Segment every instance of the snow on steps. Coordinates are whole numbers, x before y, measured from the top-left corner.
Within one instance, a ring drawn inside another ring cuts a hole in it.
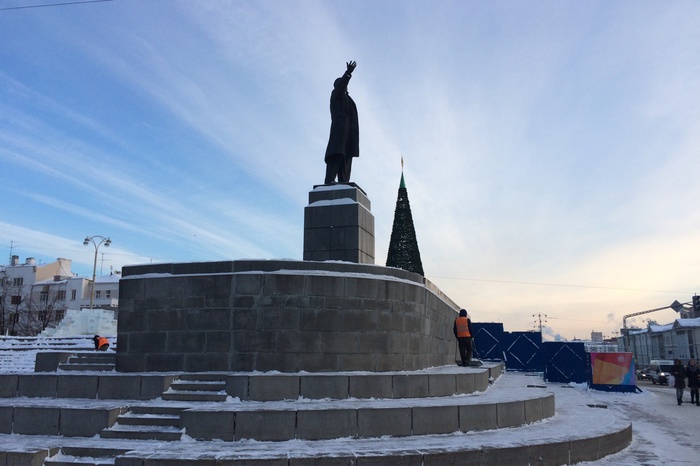
[[[539,383],[538,391],[552,392],[557,402],[557,415],[543,421],[506,429],[392,437],[350,437],[315,440],[253,441],[246,439],[231,441],[215,441],[194,440],[170,423],[182,409],[195,409],[198,404],[163,401],[152,403],[153,410],[140,413],[134,408],[118,422],[119,438],[64,438],[46,437],[38,442],[48,448],[64,447],[58,456],[47,459],[46,465],[60,460],[60,455],[68,455],[64,448],[90,445],[94,448],[124,448],[116,464],[150,466],[173,464],[199,466],[212,466],[220,464],[253,463],[260,466],[365,465],[422,465],[461,464],[488,465],[566,464],[594,460],[623,449],[631,443],[631,424],[608,410],[586,408],[586,400],[574,390]],[[179,435],[180,441],[155,440],[151,437],[128,436],[127,432],[139,432],[135,418],[153,418],[152,424],[166,424],[151,428],[152,432],[166,432]],[[521,384],[499,383],[485,393],[473,396],[505,401],[515,394],[533,391]],[[68,464],[113,464],[109,463],[89,463],[89,458],[80,459]],[[214,413],[221,413],[210,403],[202,403]],[[424,405],[428,400],[415,399],[416,406]],[[207,380],[200,385],[207,387],[217,381]],[[228,405],[246,403],[238,401],[219,405],[224,408]],[[290,402],[309,405],[309,399]],[[177,412],[164,413],[163,409],[168,406]],[[407,399],[390,401],[394,403],[412,402]],[[321,407],[325,400],[315,400]],[[365,401],[355,400],[359,405]]]
[[[88,351],[94,351],[93,335],[55,338],[43,337],[20,337],[0,336],[0,373],[21,373],[34,372],[36,356],[37,352],[49,352],[56,351],[77,353]],[[108,337],[113,346],[116,338]]]
[[[103,438],[116,438],[136,440],[151,440],[174,441],[182,440],[184,429],[180,429],[180,413],[187,408],[175,406],[137,406],[132,408],[126,413],[118,416],[117,421],[112,427],[103,430],[99,436]],[[174,381],[166,392],[162,396],[163,400],[186,402],[211,402],[226,401],[228,397],[225,391],[226,382],[216,375],[212,374],[200,374],[196,375],[182,374],[178,380]]]
[[[216,374],[183,374],[171,384],[170,389],[161,395],[163,400],[180,401],[193,401],[210,402],[226,401],[228,397],[226,390],[226,381],[221,379],[221,376]]]
[[[64,371],[115,371],[116,353],[112,352],[87,352],[85,353],[77,353],[69,358],[67,362],[59,364],[58,369]]]
[[[86,466],[95,466],[114,465],[116,457],[127,452],[129,450],[119,449],[95,448],[62,447],[57,454],[45,459],[44,466],[67,466],[76,464]]]

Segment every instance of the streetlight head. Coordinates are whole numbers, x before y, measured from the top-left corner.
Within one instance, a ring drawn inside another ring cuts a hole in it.
[[[111,243],[111,239],[110,238],[106,238],[108,239],[105,242],[105,247],[109,247]]]
[[[90,240],[89,236],[88,238],[87,236],[84,240],[83,244],[86,246],[89,244]]]

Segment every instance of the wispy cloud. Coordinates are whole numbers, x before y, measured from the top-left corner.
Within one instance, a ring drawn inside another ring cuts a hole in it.
[[[700,115],[697,111],[700,31],[694,24],[700,10],[693,1],[659,5],[640,2],[520,5],[498,3],[362,1],[349,5],[320,2],[179,2],[166,9],[155,3],[108,2],[98,8],[52,9],[39,15],[14,15],[18,22],[3,23],[0,77],[0,170],[5,178],[2,193],[0,241],[5,245],[20,237],[28,255],[48,244],[84,261],[69,245],[90,233],[112,235],[114,261],[211,260],[244,257],[302,257],[303,211],[310,188],[323,180],[323,158],[330,122],[328,102],[333,80],[342,73],[347,59],[359,62],[349,89],[360,111],[361,155],[353,164],[353,179],[369,194],[375,216],[377,264],[385,261],[403,157],[411,205],[426,274],[478,318],[501,320],[511,329],[530,328],[533,313],[548,313],[553,335],[583,336],[595,329],[611,334],[624,313],[655,307],[696,290],[700,212],[692,206],[700,191],[692,176],[699,171]]]

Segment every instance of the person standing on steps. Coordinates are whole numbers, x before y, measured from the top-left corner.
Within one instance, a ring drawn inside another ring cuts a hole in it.
[[[462,366],[466,366],[470,365],[472,356],[472,344],[473,334],[471,322],[465,309],[461,309],[459,313],[459,317],[456,318],[454,323],[453,330],[454,334],[457,339]]]
[[[677,404],[678,402],[679,407],[682,403],[683,392],[685,388],[685,383],[686,371],[680,359],[674,359],[674,365],[670,371],[674,378],[674,386],[676,390]]]
[[[700,407],[700,369],[693,358],[688,363],[686,369],[686,373],[688,380],[688,388],[690,389],[691,399],[691,404],[695,404]]]

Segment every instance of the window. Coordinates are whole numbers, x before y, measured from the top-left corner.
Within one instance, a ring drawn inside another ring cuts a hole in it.
[[[101,297],[101,291],[96,289],[94,298],[96,299],[100,299]]]
[[[47,303],[48,301],[48,292],[46,291],[42,291],[40,294],[40,302],[43,303]]]
[[[74,301],[76,300],[77,290],[71,290],[71,300]]]
[[[13,295],[11,298],[11,304],[13,305],[17,305],[21,304],[22,300],[22,297],[18,295]]]
[[[57,300],[62,301],[64,301],[66,298],[66,291],[64,290],[59,290],[57,293]]]
[[[13,286],[23,286],[23,277],[15,277],[17,278],[13,278]]]
[[[111,297],[111,290],[105,290],[105,297],[108,299],[112,298]]]
[[[45,311],[38,311],[37,313],[37,317],[39,322],[46,322],[48,316],[48,312],[44,310]]]
[[[61,320],[65,317],[65,310],[56,310],[56,319],[60,321]]]

